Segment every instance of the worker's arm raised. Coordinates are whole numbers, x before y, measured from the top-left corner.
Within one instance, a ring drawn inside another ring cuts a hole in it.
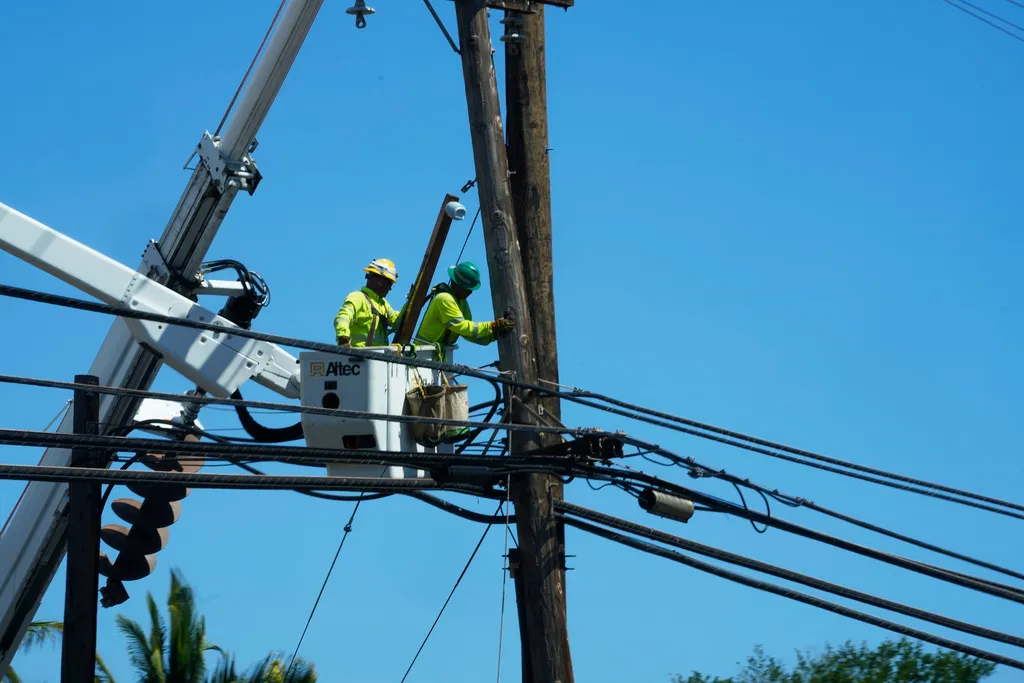
[[[494,341],[493,326],[491,322],[475,322],[466,319],[452,295],[438,294],[434,305],[440,307],[440,313],[446,328],[465,340],[481,345],[487,345]]]

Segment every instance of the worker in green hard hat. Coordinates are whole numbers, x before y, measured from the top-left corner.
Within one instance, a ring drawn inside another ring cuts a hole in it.
[[[417,340],[446,346],[453,345],[457,336],[479,345],[487,345],[493,342],[497,336],[514,328],[512,320],[505,318],[484,322],[473,322],[471,310],[467,300],[471,293],[479,288],[481,283],[480,273],[476,266],[468,261],[448,268],[449,282],[436,285],[431,292],[430,301],[416,336]]]

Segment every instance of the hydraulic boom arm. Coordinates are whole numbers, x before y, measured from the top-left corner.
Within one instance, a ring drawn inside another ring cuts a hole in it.
[[[254,148],[255,137],[285,79],[324,0],[289,0],[258,64],[219,140],[205,132],[198,146],[199,161],[159,241],[151,242],[137,271],[154,284],[162,284],[185,294],[193,278],[238,190],[253,192],[260,178],[250,154]],[[0,539],[0,679],[7,673],[11,661],[66,551],[67,484],[30,482]],[[89,370],[102,384],[148,390],[161,366],[161,358],[134,340],[134,331],[168,344],[177,333],[157,334],[138,325],[131,329],[123,320],[115,320]],[[105,395],[100,403],[100,420],[103,425],[114,426],[129,424],[139,407],[139,400]],[[70,449],[50,448],[45,451],[41,464],[64,466],[70,462]],[[285,377],[276,375],[269,359],[256,380],[277,387]],[[101,287],[112,294],[123,282],[123,271]],[[71,432],[73,411],[68,410],[57,431]],[[19,252],[40,254],[46,250],[21,244]],[[283,368],[288,363],[278,354],[276,363]],[[230,384],[220,374],[221,390]],[[258,347],[241,344],[241,348],[254,350]],[[147,281],[133,280],[149,289]],[[4,221],[14,220],[9,210]],[[185,315],[198,312],[191,307]]]

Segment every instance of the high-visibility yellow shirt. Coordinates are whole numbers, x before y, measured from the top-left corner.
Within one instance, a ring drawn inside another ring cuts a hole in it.
[[[466,300],[458,300],[447,288],[442,286],[433,297],[428,306],[422,322],[416,335],[417,339],[430,343],[440,343],[445,346],[453,344],[457,336],[479,345],[489,345],[495,338],[491,321],[473,323],[470,306]]]
[[[348,295],[334,319],[336,337],[349,337],[351,347],[376,346],[387,346],[389,332],[394,331],[400,314],[388,302],[366,286]]]

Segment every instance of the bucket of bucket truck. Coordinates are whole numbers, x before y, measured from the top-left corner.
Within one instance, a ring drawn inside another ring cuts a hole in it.
[[[440,372],[441,384],[425,384],[417,368],[412,368],[412,375],[415,386],[406,392],[406,397],[404,414],[411,416],[465,422],[469,420],[467,385],[450,383],[444,373]],[[451,444],[465,439],[471,431],[468,427],[453,425],[430,423],[411,423],[409,427],[415,442],[428,448],[443,444]]]

